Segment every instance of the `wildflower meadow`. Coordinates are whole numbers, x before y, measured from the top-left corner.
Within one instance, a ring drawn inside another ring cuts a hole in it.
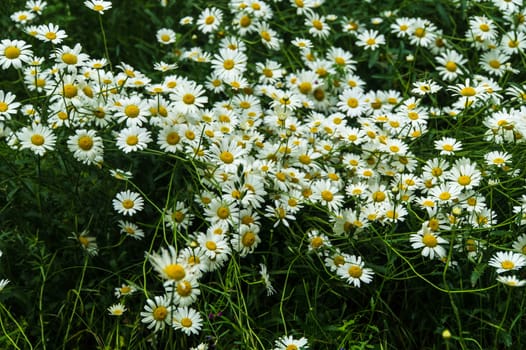
[[[149,0],[1,0],[0,11],[0,349],[179,349],[186,350],[241,349],[257,350],[460,349],[526,349],[526,54],[526,4],[521,0],[219,0],[215,1]]]

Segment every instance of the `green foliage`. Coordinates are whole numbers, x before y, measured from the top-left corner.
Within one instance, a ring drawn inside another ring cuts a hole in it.
[[[69,35],[63,42],[51,45],[29,35],[9,17],[23,6],[11,0],[0,2],[0,39],[27,41],[36,56],[43,57],[48,88],[41,91],[29,90],[28,71],[11,67],[1,70],[0,91],[13,93],[21,104],[15,114],[0,110],[0,277],[10,281],[0,292],[0,348],[35,349],[197,349],[292,349],[278,342],[286,337],[307,341],[310,349],[519,349],[525,347],[524,313],[526,298],[523,290],[496,281],[497,276],[515,276],[521,284],[526,278],[524,270],[512,269],[501,275],[490,263],[499,251],[524,256],[524,246],[516,248],[524,231],[525,177],[524,54],[522,49],[506,58],[516,71],[495,75],[480,67],[487,49],[476,48],[468,35],[471,19],[484,15],[494,23],[500,39],[509,28],[524,33],[510,16],[489,2],[447,1],[328,1],[301,14],[300,1],[266,1],[273,15],[264,20],[283,42],[276,50],[265,46],[263,34],[238,34],[236,10],[229,2],[148,1],[118,0],[102,15],[88,9],[81,1],[50,1],[34,24],[55,23]],[[202,316],[202,326],[192,335],[171,327],[181,320],[170,320],[158,331],[149,328],[143,313],[156,296],[172,296],[165,282],[179,282],[168,269],[182,263],[185,248],[195,255],[211,241],[198,243],[205,234],[222,230],[230,252],[224,263],[201,274],[193,271],[200,294],[190,307]],[[247,89],[238,89],[224,78],[222,93],[205,88],[207,114],[195,114],[176,109],[176,88],[167,88],[170,77],[188,89],[188,80],[202,87],[214,71],[209,61],[219,56],[221,40],[235,35],[246,48],[247,64],[242,76],[249,81]],[[481,181],[472,187],[464,186],[452,202],[433,194],[432,189],[457,180],[429,174],[425,167],[434,157],[454,166],[462,157],[475,167]],[[128,114],[118,117],[124,100],[135,96],[149,103],[147,121],[138,125],[152,132],[149,147],[129,152],[115,141],[129,124]],[[90,58],[109,60],[105,69],[88,71],[73,67],[52,67],[56,50],[79,43]],[[104,149],[104,158],[83,162],[73,156],[68,141],[83,129],[96,130]],[[433,44],[419,45],[395,34],[396,18],[426,19],[426,30],[437,26]],[[44,124],[58,140],[43,155],[21,146],[23,129]],[[256,238],[240,234],[248,225],[235,208],[250,208],[261,241],[253,252],[243,254],[235,240]],[[460,76],[448,81],[438,70],[444,46],[466,57]],[[117,213],[116,194],[131,190],[144,200],[144,208],[129,216]],[[340,97],[362,79],[366,109],[358,116],[344,110],[353,103]],[[197,28],[197,17],[212,6],[224,12],[222,25],[208,34]],[[286,77],[270,84],[259,83],[264,76],[256,64],[270,59],[281,65]],[[305,18],[318,13],[332,29],[327,39],[309,34]],[[162,131],[177,125],[184,146],[173,152],[162,150]],[[376,30],[386,40],[376,49],[359,45],[357,36],[366,29]],[[462,149],[443,155],[434,143],[446,136],[462,142]],[[236,100],[253,96],[263,108],[247,118]],[[347,66],[332,62],[327,53],[337,46],[353,56]],[[176,43],[164,46],[155,36],[161,27],[176,31]],[[300,74],[314,71],[313,91],[301,92]],[[512,160],[493,164],[486,158],[490,151],[505,151]],[[102,126],[97,123],[97,101],[114,117]],[[437,93],[414,93],[415,81],[439,86]],[[209,202],[229,197],[227,220]],[[299,37],[313,40],[310,55],[290,43]],[[354,143],[339,128],[359,128],[364,142]],[[225,140],[232,143],[230,152],[243,154],[243,162],[225,161]],[[483,88],[472,101],[459,84],[471,85]],[[392,140],[400,141],[409,150],[401,155],[386,146]],[[417,110],[421,119],[422,130],[411,129],[410,113]],[[241,201],[258,184],[262,200]],[[110,315],[108,308],[118,302],[127,308],[121,315]],[[129,219],[144,235],[144,239],[123,227]],[[153,69],[161,61],[179,67],[165,72]],[[309,161],[301,161],[301,145],[313,152]],[[346,164],[345,156],[358,155],[360,166]],[[401,174],[413,176],[418,185],[398,181]],[[74,96],[68,98],[65,84],[73,78]],[[158,83],[169,93],[159,94],[147,90]],[[364,194],[356,196],[349,188],[365,184]],[[328,97],[329,107],[307,107]],[[168,246],[178,253],[174,256],[159,258]],[[318,58],[323,69],[312,68],[309,56]],[[107,73],[111,83],[103,87],[99,73]],[[185,16],[194,16],[194,24],[186,25],[179,21]],[[493,129],[488,119],[504,114]],[[339,111],[345,125],[332,122]],[[286,104],[292,98],[301,99],[297,107]],[[423,204],[426,197],[434,203],[433,210]],[[122,286],[135,287],[134,293],[126,294]],[[24,111],[32,103],[37,116]],[[418,233],[423,246],[412,245]],[[204,62],[194,59],[199,47]],[[462,106],[456,102],[467,96],[469,102]],[[439,258],[424,253],[423,248],[432,250]],[[62,111],[68,121],[56,120]],[[362,170],[377,174],[369,179]],[[329,195],[319,187],[327,183]],[[259,175],[249,184],[249,174]],[[341,194],[342,204],[332,199]]]

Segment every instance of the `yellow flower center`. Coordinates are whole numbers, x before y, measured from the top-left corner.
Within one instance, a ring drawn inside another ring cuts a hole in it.
[[[426,33],[425,34],[425,29],[420,27],[415,29],[414,34],[416,37],[420,38],[424,37]]]
[[[288,345],[287,344],[286,350],[298,350],[298,347],[296,345],[292,344]]]
[[[182,265],[178,264],[170,264],[166,266],[163,270],[168,277],[170,279],[178,281],[185,277],[186,273],[184,268]]]
[[[186,281],[183,281],[179,283],[178,282],[176,290],[179,295],[183,297],[186,297],[190,295],[192,291],[192,287],[190,282]]]
[[[192,325],[193,324],[191,319],[186,317],[181,319],[181,325],[186,328],[190,328]]]
[[[476,90],[472,87],[469,86],[465,87],[460,90],[460,94],[463,96],[469,97],[477,95],[476,94]]]
[[[166,135],[166,142],[170,145],[175,145],[179,143],[180,139],[180,137],[178,133],[176,132],[171,132]]]
[[[347,105],[351,108],[355,108],[359,105],[359,101],[355,98],[352,97],[347,100]]]
[[[299,85],[299,89],[302,94],[308,94],[312,89],[312,84],[309,82],[303,82]]]
[[[186,94],[185,94],[182,99],[185,104],[189,105],[194,104],[195,100],[195,96],[192,94],[188,94],[190,93]]]
[[[86,151],[90,150],[93,146],[93,140],[90,136],[86,135],[79,137],[77,144],[78,143],[79,148],[80,148],[85,151]]]
[[[5,48],[4,53],[4,54],[7,59],[15,59],[19,57],[21,53],[21,51],[18,47],[14,46],[9,46]]]
[[[431,234],[424,234],[422,238],[422,243],[427,247],[433,248],[437,246],[438,244],[438,242],[435,236]]]
[[[157,306],[153,311],[153,318],[157,321],[164,321],[166,318],[168,314],[168,311],[166,307],[162,306]]]
[[[64,53],[62,56],[62,61],[67,64],[69,65],[73,65],[77,64],[78,60],[77,56],[75,54],[69,53]]]
[[[381,191],[377,191],[372,194],[372,200],[376,202],[381,202],[385,200],[386,196],[387,195],[383,192]]]
[[[501,267],[504,269],[508,270],[513,269],[515,265],[512,261],[508,260],[505,260],[501,262]]]
[[[206,25],[210,25],[214,23],[215,21],[215,17],[213,16],[210,16],[206,17],[204,22],[205,22]]]
[[[53,40],[57,38],[57,37],[56,33],[52,32],[47,32],[45,35],[45,37],[49,40]]]
[[[87,237],[83,236],[79,236],[78,239],[81,245],[85,247],[88,247],[89,243],[89,239]]]
[[[439,199],[445,201],[449,200],[451,198],[451,194],[448,192],[443,192],[439,195]]]
[[[65,84],[63,88],[63,93],[64,97],[68,98],[72,98],[76,96],[77,96],[78,91],[77,87],[71,84]]]
[[[271,35],[266,31],[262,31],[260,34],[260,35],[262,38],[264,40],[268,42],[271,41]]]
[[[160,35],[162,36],[160,37],[161,41],[165,42],[169,42],[171,38],[170,35],[166,34],[162,34],[164,35]]]
[[[316,19],[312,21],[312,25],[315,29],[320,30],[324,29],[323,28],[323,23],[319,20]]]
[[[321,198],[325,201],[329,202],[333,200],[334,197],[332,192],[328,190],[323,190],[321,193]]]
[[[223,68],[227,70],[229,70],[233,69],[235,65],[235,61],[231,59],[225,59],[223,63]]]
[[[126,141],[127,145],[132,146],[138,144],[139,140],[137,136],[135,135],[131,135],[127,137]]]
[[[130,209],[134,207],[134,201],[130,199],[126,199],[122,201],[122,206],[126,209]]]
[[[44,144],[45,140],[45,139],[42,135],[38,134],[35,134],[31,136],[31,143],[36,146],[40,146]]]
[[[93,111],[94,116],[97,118],[102,119],[104,118],[106,114],[103,108],[99,107]]]
[[[312,238],[310,243],[312,248],[316,249],[320,248],[323,244],[324,243],[322,238],[318,236]]]
[[[470,184],[471,182],[471,177],[467,175],[461,175],[457,180],[458,183],[462,186],[466,186]]]
[[[0,113],[5,112],[7,111],[9,106],[8,105],[8,104],[4,102],[0,102]]]
[[[495,69],[499,69],[501,65],[500,61],[499,61],[495,59],[496,60],[491,60],[488,62],[489,66]]]
[[[391,152],[396,153],[397,153],[401,150],[400,149],[399,147],[395,145],[391,145],[389,148]]]
[[[138,116],[140,112],[140,110],[138,106],[133,104],[125,107],[124,112],[128,118],[134,118]]]
[[[298,159],[301,163],[307,165],[311,163],[311,159],[310,156],[306,155],[307,154],[303,154],[299,156]]]
[[[93,10],[99,12],[104,10],[104,6],[99,4],[97,4],[93,6]]]
[[[217,248],[217,246],[215,242],[213,241],[207,241],[205,245],[208,250],[210,250],[215,251]]]
[[[366,43],[367,45],[372,46],[376,44],[376,40],[374,38],[371,38],[367,39]]]
[[[360,266],[356,265],[351,265],[348,270],[349,275],[354,278],[358,278],[362,276],[362,269]]]
[[[246,247],[250,247],[254,244],[256,240],[256,236],[253,232],[249,231],[243,235],[242,240],[241,240],[243,245]]]
[[[446,70],[448,70],[450,72],[455,72],[457,69],[457,65],[456,63],[452,61],[448,61],[445,66]]]
[[[250,26],[251,22],[252,22],[250,17],[245,15],[246,16],[242,16],[239,21],[239,25],[244,28]]]
[[[224,151],[220,153],[219,157],[221,161],[227,164],[229,164],[233,163],[234,159],[234,157],[232,153],[227,151]]]
[[[488,32],[490,30],[490,26],[488,24],[484,23],[479,26],[480,30],[484,32]]]
[[[229,208],[225,206],[222,206],[218,208],[216,212],[217,216],[221,219],[223,219],[223,220],[228,218],[230,214],[230,212]]]

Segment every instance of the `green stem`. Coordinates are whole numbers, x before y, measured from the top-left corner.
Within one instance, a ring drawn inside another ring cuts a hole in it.
[[[107,40],[103,24],[102,19],[102,15],[99,14],[99,23],[101,31],[105,53],[106,59],[108,60],[109,68],[110,66],[110,71],[113,71],[111,60],[109,54],[107,42]]]
[[[68,341],[68,337],[72,324],[72,322],[76,312],[77,304],[80,298],[80,293],[82,289],[84,279],[87,268],[88,260],[89,256],[87,254],[85,255],[84,264],[82,269],[82,273],[79,281],[78,292],[77,290],[75,301],[71,313],[67,327],[66,332],[64,336],[63,350],[66,350],[66,345]]]

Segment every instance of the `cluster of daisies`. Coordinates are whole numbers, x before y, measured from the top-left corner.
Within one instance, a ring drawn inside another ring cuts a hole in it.
[[[290,1],[234,0],[224,9],[209,6],[196,16],[181,17],[178,29],[160,28],[155,39],[168,50],[177,45],[179,62],[158,62],[152,68],[164,74],[157,82],[126,62],[112,67],[107,58],[90,57],[79,43],[68,44],[66,31],[53,23],[35,24],[47,3],[43,1],[26,1],[26,9],[10,16],[27,37],[0,40],[0,69],[18,69],[34,104],[22,104],[12,92],[0,90],[0,134],[10,148],[44,157],[64,146],[76,160],[89,166],[110,167],[104,163],[104,152],[121,152],[129,156],[141,152],[184,159],[195,164],[202,188],[195,198],[177,198],[158,210],[159,219],[171,230],[185,235],[185,246],[167,246],[145,255],[163,283],[164,293],[148,298],[140,315],[144,324],[155,332],[170,326],[189,335],[200,333],[204,320],[195,305],[200,295],[200,280],[203,274],[221,269],[232,256],[247,257],[270,237],[265,225],[290,227],[303,213],[316,211],[329,222],[328,229],[307,228],[304,239],[309,251],[321,256],[328,270],[355,288],[373,281],[374,272],[363,257],[332,243],[343,235],[359,239],[380,227],[403,222],[415,212],[421,224],[406,240],[426,258],[455,265],[450,257],[476,259],[484,256],[489,238],[451,233],[493,228],[499,219],[484,197],[483,189],[521,174],[506,149],[524,141],[526,134],[526,86],[509,82],[520,72],[511,64],[521,57],[526,43],[526,15],[518,1],[490,1],[500,15],[498,19],[476,14],[467,19],[465,37],[452,39],[428,19],[401,17],[391,10],[365,24],[354,18],[322,14],[323,1]],[[402,60],[417,63],[424,51],[432,54],[429,72],[435,79],[416,80],[405,92],[394,90],[370,90],[361,75],[357,58],[387,47],[387,43],[402,42],[414,51]],[[142,240],[147,233],[133,220],[147,205],[146,195],[127,189],[117,193],[113,200],[121,234]],[[513,273],[526,264],[526,235],[517,237],[508,251],[497,251],[487,263],[496,268],[497,280],[513,287],[526,284]],[[428,132],[442,119],[453,128],[472,113],[479,113],[485,133],[478,137],[485,151],[480,155],[465,152],[463,141],[443,132]],[[290,10],[298,19],[295,38],[289,41],[272,25],[276,7]],[[307,340],[284,336],[276,341],[275,350],[306,348]],[[206,47],[182,47],[178,42],[182,31],[207,39]],[[97,254],[96,238],[85,232],[75,236],[90,255]],[[516,201],[513,214],[518,225],[526,224],[526,195]],[[336,31],[347,37],[352,47],[322,46]],[[102,15],[113,6],[109,1],[86,1],[84,6]],[[275,290],[265,264],[260,265],[261,282],[270,296]],[[123,285],[115,290],[119,299],[138,290],[137,286]],[[134,178],[131,172],[111,168],[113,177],[127,181]],[[109,314],[119,316],[127,310],[123,301],[108,308]],[[178,69],[178,63],[191,66],[205,75],[197,77]],[[292,67],[278,57],[285,47],[296,63]],[[50,53],[46,58],[34,55],[36,45],[44,45]],[[467,45],[465,52],[477,52],[478,62],[459,50],[459,44]],[[207,223],[201,231],[192,230],[199,219]],[[436,101],[449,101],[441,107]]]

